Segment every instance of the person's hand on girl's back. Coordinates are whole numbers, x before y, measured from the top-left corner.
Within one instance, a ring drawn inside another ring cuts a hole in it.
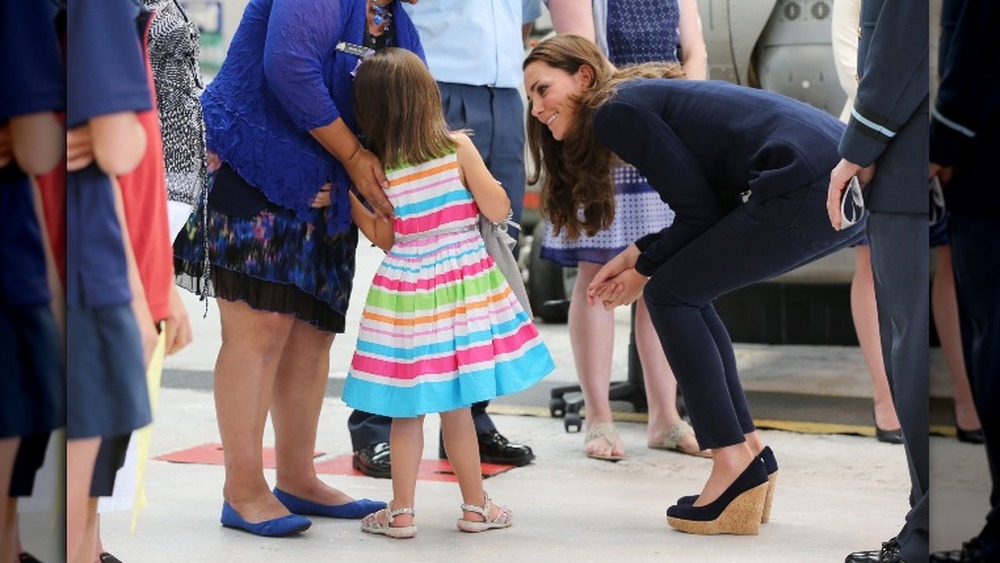
[[[379,158],[369,150],[363,148],[359,148],[344,164],[345,168],[353,183],[366,201],[370,204],[378,217],[389,223],[394,215],[392,206],[384,192],[389,186]]]

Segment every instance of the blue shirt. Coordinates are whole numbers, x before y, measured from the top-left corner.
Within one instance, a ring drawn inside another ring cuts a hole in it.
[[[271,202],[294,211],[299,218],[310,217],[311,204],[322,185],[331,180],[334,186],[330,231],[339,232],[350,226],[349,178],[341,163],[321,146],[307,131],[329,125],[340,116],[351,129],[356,131],[352,105],[353,83],[351,74],[359,60],[357,55],[336,49],[339,42],[361,45],[366,28],[366,0],[250,0],[221,68],[202,96],[208,150],[217,154],[250,184],[260,189]],[[416,30],[397,2],[392,5],[397,45],[424,56]]]
[[[9,118],[32,113],[61,111],[65,105],[65,92],[61,57],[53,19],[56,13],[47,2],[8,1],[0,4],[0,34],[18,49],[0,49],[0,123],[6,122]],[[48,303],[50,299],[41,229],[34,208],[32,189],[27,177],[12,161],[0,171],[0,257],[0,308],[41,305]]]
[[[81,125],[98,116],[127,111],[137,112],[151,109],[151,99],[136,20],[139,7],[131,0],[75,0],[67,14],[67,39],[72,48],[68,50],[67,88],[67,121],[70,128]],[[125,304],[131,301],[122,235],[115,211],[111,181],[94,163],[82,170],[67,174],[67,282],[66,295],[68,308],[83,307],[94,308]]]
[[[404,8],[410,15],[419,32],[427,57],[428,66],[436,81],[476,86],[485,85],[502,88],[516,88],[521,84],[524,53],[521,37],[522,15],[522,0],[426,0],[413,5],[405,3]]]
[[[14,116],[47,111],[62,111],[65,107],[65,88],[60,50],[54,22],[55,12],[48,2],[36,1],[5,1],[0,4],[0,34],[8,45],[17,46],[0,50],[0,69],[3,79],[0,83],[0,123]]]

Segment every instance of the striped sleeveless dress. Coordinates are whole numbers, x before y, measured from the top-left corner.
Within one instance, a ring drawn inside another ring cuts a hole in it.
[[[351,408],[390,417],[408,417],[451,410],[527,389],[554,369],[552,358],[534,326],[485,249],[478,227],[478,208],[470,192],[461,183],[456,153],[432,160],[387,171],[390,186],[386,192],[395,210],[395,242],[376,272],[363,310],[357,345],[342,397]]]

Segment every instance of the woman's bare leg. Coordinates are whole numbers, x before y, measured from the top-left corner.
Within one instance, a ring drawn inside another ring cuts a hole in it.
[[[936,268],[932,288],[932,306],[933,318],[943,354],[953,387],[954,407],[957,426],[965,430],[981,429],[981,425],[972,396],[968,375],[965,368],[959,323],[957,298],[955,286],[954,273],[952,268],[950,246],[938,246],[936,253]]]
[[[319,419],[329,376],[329,355],[334,335],[321,330],[302,320],[295,320],[291,333],[284,348],[276,377],[270,411],[274,428],[277,465],[277,487],[286,492],[304,499],[326,505],[339,505],[353,501],[351,497],[321,481],[316,474],[314,459]]]
[[[289,514],[288,510],[273,496],[263,475],[262,456],[262,439],[276,373],[284,346],[291,332],[294,320],[290,315],[255,310],[244,302],[218,299],[222,330],[222,344],[215,367],[214,388],[216,410],[224,454],[226,478],[223,493],[225,499],[241,517],[249,522],[259,522]]]
[[[856,266],[851,285],[851,304],[852,316],[861,350],[866,364],[872,385],[873,403],[875,421],[878,427],[885,430],[895,430],[900,428],[889,386],[888,379],[885,369],[881,344],[869,246],[859,245],[855,247]]]
[[[652,324],[644,300],[640,298],[636,304],[635,333],[636,345],[642,366],[648,409],[647,439],[649,443],[660,443],[671,428],[682,420],[677,407],[677,382],[665,356],[662,345]],[[677,447],[688,452],[696,452],[700,449],[693,433],[688,433],[679,442]]]
[[[571,344],[578,378],[584,397],[586,420],[587,425],[611,422],[612,418],[609,395],[614,341],[614,311],[606,311],[603,307],[590,305],[587,300],[587,288],[599,269],[600,265],[580,261],[570,304],[568,324]],[[624,449],[620,442],[611,446],[602,437],[586,444],[587,454],[606,455],[624,455]]]

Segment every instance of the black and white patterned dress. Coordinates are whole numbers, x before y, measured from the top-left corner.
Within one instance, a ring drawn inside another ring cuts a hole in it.
[[[155,12],[149,33],[149,53],[154,79],[162,137],[167,178],[168,200],[192,207],[197,204],[204,185],[206,168],[205,131],[200,96],[204,86],[199,68],[200,38],[198,27],[190,19],[176,0],[142,0],[146,7]]]

